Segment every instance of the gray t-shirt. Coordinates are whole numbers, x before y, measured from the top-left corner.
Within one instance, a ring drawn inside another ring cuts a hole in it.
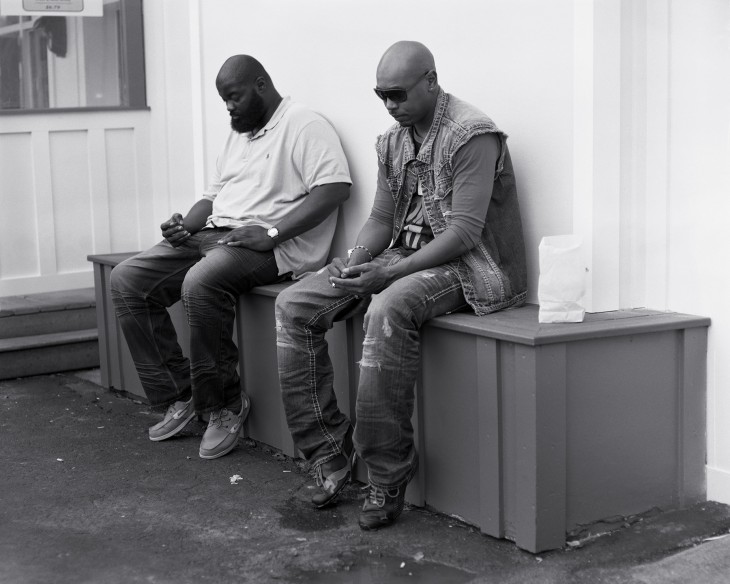
[[[281,103],[268,123],[255,135],[231,131],[218,158],[212,179],[202,196],[213,201],[212,213],[206,227],[226,227],[235,228],[247,225],[258,225],[267,228],[274,226],[295,208],[302,204],[309,192],[316,186],[341,182],[351,184],[348,164],[335,130],[324,117],[302,105],[293,102],[287,97]],[[315,228],[275,246],[274,251],[280,274],[292,272],[295,277],[320,268],[326,263],[335,229],[337,216],[335,211]]]

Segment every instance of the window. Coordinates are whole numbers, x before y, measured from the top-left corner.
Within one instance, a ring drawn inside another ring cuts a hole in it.
[[[0,113],[34,110],[78,108],[146,108],[141,0],[104,0],[102,16],[0,16]]]

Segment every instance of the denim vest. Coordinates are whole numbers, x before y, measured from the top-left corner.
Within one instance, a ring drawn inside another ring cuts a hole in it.
[[[470,250],[450,263],[458,272],[466,300],[479,317],[499,310],[524,304],[527,295],[525,250],[514,174],[506,140],[507,136],[497,128],[493,121],[473,106],[439,89],[434,119],[417,156],[409,129],[396,124],[378,137],[376,148],[380,162],[385,166],[390,190],[395,202],[393,242],[397,241],[405,220],[417,181],[421,180],[426,212],[435,237],[444,231],[451,223],[453,182],[452,169],[452,157],[473,136],[493,132],[500,138],[501,150],[495,173],[492,195],[480,241]]]

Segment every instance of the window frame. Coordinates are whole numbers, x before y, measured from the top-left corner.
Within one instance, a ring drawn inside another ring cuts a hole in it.
[[[130,111],[149,110],[147,103],[144,39],[143,0],[119,0],[120,26],[120,84],[125,86],[121,94],[127,93],[129,105],[80,106],[72,107],[17,108],[0,109],[0,116],[35,115],[46,115],[60,113],[67,113],[115,111]]]

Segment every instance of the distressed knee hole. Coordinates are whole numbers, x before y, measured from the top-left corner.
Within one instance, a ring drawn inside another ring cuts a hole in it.
[[[382,365],[379,361],[369,358],[363,357],[358,363],[361,368],[372,368],[376,369],[380,372],[382,369]]]

